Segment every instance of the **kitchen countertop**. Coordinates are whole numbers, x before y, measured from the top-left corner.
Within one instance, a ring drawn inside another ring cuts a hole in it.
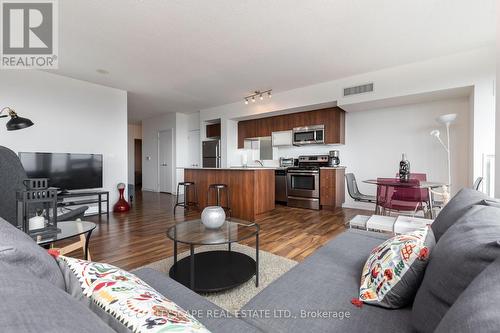
[[[253,166],[245,167],[238,166],[234,167],[224,168],[202,167],[182,167],[177,169],[182,169],[203,170],[231,170],[242,171],[269,170],[280,170],[287,169],[284,167],[265,167]],[[337,166],[335,167],[320,167],[320,169],[346,169],[346,166]]]
[[[278,167],[238,167],[222,168],[218,168],[200,167],[186,167],[181,169],[201,170],[225,170],[244,171],[249,171],[268,170],[275,170],[280,168]]]
[[[346,169],[346,166],[337,166],[335,167],[320,167],[320,169]]]

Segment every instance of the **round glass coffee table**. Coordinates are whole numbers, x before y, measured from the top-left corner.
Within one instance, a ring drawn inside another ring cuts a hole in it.
[[[197,292],[215,292],[230,289],[242,284],[251,279],[252,276],[256,275],[256,287],[258,287],[259,279],[259,228],[258,224],[243,221],[234,219],[228,220],[218,229],[207,229],[199,219],[180,223],[168,229],[167,236],[174,241],[174,263],[169,272],[169,276],[176,281]],[[256,248],[255,260],[248,255],[231,250],[231,244],[247,239],[255,236]],[[201,245],[227,245],[227,250],[217,250],[195,253],[195,246]],[[190,246],[190,255],[177,262],[177,248],[179,242]]]

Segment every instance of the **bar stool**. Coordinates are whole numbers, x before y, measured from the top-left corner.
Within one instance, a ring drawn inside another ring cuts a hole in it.
[[[210,184],[208,188],[207,197],[207,206],[210,206],[210,194],[212,190],[216,191],[216,206],[220,206],[221,207],[225,210],[229,217],[231,216],[230,199],[230,193],[228,185],[224,184]],[[227,206],[223,207],[221,204],[221,192],[224,191],[225,193]]]
[[[179,182],[177,186],[176,203],[174,207],[174,217],[176,212],[176,208],[179,206],[188,209],[191,207],[198,207],[198,201],[196,184],[193,182]],[[192,188],[194,192],[194,201],[188,201],[187,195],[190,188]],[[179,202],[180,185],[184,187],[183,200],[182,202]]]

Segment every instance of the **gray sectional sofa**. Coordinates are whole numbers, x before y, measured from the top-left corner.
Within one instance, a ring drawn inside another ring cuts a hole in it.
[[[500,270],[500,204],[478,192],[464,189],[444,209],[432,226],[437,243],[431,254],[423,282],[416,295],[413,305],[402,309],[390,310],[368,305],[356,308],[350,300],[357,297],[361,270],[370,251],[386,239],[386,235],[356,230],[348,230],[331,241],[266,288],[243,307],[239,318],[220,316],[224,311],[212,303],[157,271],[150,269],[140,269],[133,272],[158,291],[185,309],[197,313],[197,319],[213,332],[408,332],[415,331],[432,332],[497,332],[500,326],[500,314],[497,310],[500,299],[497,283]],[[112,331],[99,318],[64,291],[57,273],[58,268],[48,255],[25,235],[4,221],[0,221],[0,282],[1,286],[0,325],[2,332],[105,332]]]

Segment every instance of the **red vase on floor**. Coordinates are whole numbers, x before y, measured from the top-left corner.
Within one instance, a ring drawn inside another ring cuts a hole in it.
[[[119,199],[115,205],[114,204],[113,211],[116,212],[126,212],[130,210],[130,206],[128,202],[124,199],[124,196],[125,184],[121,183],[119,183],[117,187],[119,192]]]

